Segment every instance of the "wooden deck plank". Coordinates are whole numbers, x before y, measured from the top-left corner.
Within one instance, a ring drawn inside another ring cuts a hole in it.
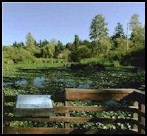
[[[13,128],[9,127],[11,128],[4,128],[4,134],[113,134],[111,133],[116,134],[135,134],[136,132],[136,130],[119,130],[121,129],[116,130],[112,130],[98,129],[80,129],[64,128]]]
[[[131,93],[133,92],[133,89],[100,89],[102,90],[98,89],[85,89],[69,88],[65,88],[65,99],[68,100],[95,100],[99,101],[114,100],[119,100]]]

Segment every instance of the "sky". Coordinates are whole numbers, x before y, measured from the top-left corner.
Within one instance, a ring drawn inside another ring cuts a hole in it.
[[[119,21],[123,26],[125,34],[127,30],[127,24],[130,20],[132,15],[135,13],[139,14],[139,19],[144,27],[145,21],[145,2],[87,2],[31,2],[3,2],[2,5],[2,45],[12,45],[15,41],[20,42],[26,42],[26,36],[30,31],[33,36],[37,42],[45,39],[49,41],[52,39],[60,40],[64,44],[69,42],[73,42],[75,35],[78,35],[81,40],[89,40],[90,25],[93,18],[98,14],[102,14],[105,18],[105,20],[108,24],[107,26],[109,30],[109,36],[113,35],[116,26]]]

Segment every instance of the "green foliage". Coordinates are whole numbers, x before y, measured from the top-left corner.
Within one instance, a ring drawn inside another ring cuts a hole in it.
[[[107,24],[105,21],[105,17],[104,19],[103,15],[99,14],[97,15],[93,18],[93,19],[91,23],[90,30],[90,39],[94,40],[95,42],[94,46],[95,44],[94,50],[96,50],[96,55],[100,54],[101,53],[108,55],[108,52],[111,47],[110,46],[109,38],[106,37],[108,37],[108,33]]]
[[[38,42],[39,47],[42,47],[50,43],[45,39],[45,40],[42,41],[41,39],[39,43]]]
[[[15,63],[18,63],[19,62],[28,60],[33,61],[34,60],[34,56],[32,56],[32,54],[28,51],[24,49],[20,48],[6,47],[8,48],[3,49],[3,59],[6,60],[11,60]]]
[[[131,17],[131,19],[129,23],[130,23],[130,29],[133,31],[137,31],[135,30],[139,28],[140,26],[141,28],[141,23],[139,21],[139,15],[137,14],[133,14]]]
[[[142,48],[138,50],[135,50],[125,56],[121,59],[121,63],[124,65],[130,65],[138,67],[145,68],[145,48]]]
[[[82,64],[95,64],[93,65],[98,64],[99,64],[107,66],[113,66],[113,60],[112,60],[108,58],[102,57],[98,57],[96,58],[91,58],[81,59],[80,62]]]
[[[84,45],[90,48],[92,44],[93,43],[87,40],[83,40],[82,42],[81,40],[79,44],[82,45]]]
[[[36,49],[37,45],[35,40],[31,33],[28,33],[26,37],[26,50],[28,50],[32,55],[36,55],[37,53]]]
[[[79,45],[80,39],[79,41],[79,37],[80,36],[76,35],[75,34],[74,43],[75,48],[76,50]]]
[[[110,39],[107,37],[103,37],[100,39],[99,46],[99,50],[100,50],[99,54],[102,54],[107,56],[108,57],[110,50],[112,47],[112,45]]]
[[[37,58],[41,58],[42,57],[41,50],[40,48],[36,46],[34,50],[33,51],[33,55]]]
[[[14,64],[13,60],[5,58],[3,58],[3,63],[6,64]]]
[[[28,33],[26,37],[26,44],[27,48],[33,49],[35,46],[35,40],[31,33]]]
[[[144,47],[145,43],[145,32],[143,27],[142,27],[140,22],[139,21],[139,15],[137,14],[133,14],[131,17],[130,24],[130,28],[132,32],[131,33],[131,39],[133,43],[134,48],[137,48],[141,46],[142,47]]]
[[[99,63],[98,58],[87,58],[85,59],[81,59],[80,62],[82,64],[98,64]]]
[[[55,45],[51,44],[49,44],[45,45],[43,48],[42,46],[41,53],[43,58],[53,58],[54,57],[55,49]]]
[[[71,43],[67,43],[65,47],[65,49],[69,49],[70,51],[74,51],[75,49],[73,44]]]
[[[70,55],[71,57],[71,51],[68,49],[64,49],[58,56],[58,58],[65,59],[66,61],[70,61],[71,60]]]
[[[91,57],[90,49],[86,46],[84,45],[80,45],[77,49],[76,51],[72,52],[71,56],[71,60],[74,61],[79,61],[83,58],[87,58]]]
[[[12,46],[18,48],[23,48],[25,46],[23,42],[18,43],[15,41]]]
[[[64,48],[62,43],[61,43],[59,40],[57,45],[55,45],[55,50],[54,57],[57,58],[58,58],[58,55],[62,52]]]
[[[90,28],[90,39],[93,39],[94,41],[98,41],[103,37],[107,36],[108,34],[107,30],[108,32],[108,30],[106,26],[107,24],[105,21],[105,17],[102,16],[104,15],[99,14],[95,16],[92,20]]]
[[[3,52],[8,52],[6,51],[12,52],[14,48],[11,46],[3,46]],[[4,53],[3,54],[4,56]],[[5,55],[6,55],[6,54],[5,53]],[[7,53],[7,55],[8,55],[8,54]]]
[[[112,39],[121,38],[125,38],[124,29],[123,31],[123,26],[119,23],[118,22],[116,28],[115,26],[115,31],[113,37],[112,35]]]
[[[116,67],[120,67],[120,62],[116,60],[117,61],[113,61],[113,66]]]
[[[134,65],[135,60],[135,58],[137,62],[137,58],[135,57],[132,58],[131,55],[135,52],[139,51],[145,47],[145,25],[143,28],[139,20],[139,15],[136,14],[132,15],[131,19],[129,24],[130,24],[131,33],[131,37],[125,37],[124,34],[123,26],[119,23],[116,25],[114,35],[109,38],[108,34],[107,23],[105,22],[105,18],[102,14],[97,14],[92,20],[90,27],[90,36],[91,42],[87,40],[79,40],[79,36],[75,34],[74,41],[71,43],[67,43],[65,47],[61,42],[54,39],[50,40],[50,42],[45,39],[41,40],[40,40],[38,44],[30,32],[28,33],[26,37],[26,45],[22,42],[19,43],[15,41],[12,46],[13,47],[3,47],[3,58],[4,58],[3,62],[9,64],[17,63],[20,62],[25,61],[25,63],[30,63],[35,61],[34,58],[59,58],[64,59],[67,61],[73,61],[78,62],[82,59],[87,58],[92,58],[96,57],[97,59],[96,61],[92,61],[92,63],[98,63],[106,65],[112,64],[112,66],[119,66],[119,64],[125,64],[121,62],[127,57],[131,57],[126,59],[129,61],[124,61],[126,66],[127,65]],[[141,59],[142,66],[144,59]]]
[[[110,57],[116,60],[119,60],[120,61],[122,57],[126,55],[128,53],[127,50],[127,41],[125,39],[121,38],[116,38],[114,41],[112,51],[111,49]],[[128,49],[130,48],[129,46]]]

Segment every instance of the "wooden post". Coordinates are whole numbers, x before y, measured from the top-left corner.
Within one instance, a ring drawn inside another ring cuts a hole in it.
[[[68,122],[64,123],[65,128],[70,128],[70,124],[71,123]],[[65,117],[70,117],[70,112],[68,110],[65,114]],[[69,101],[65,101],[65,106],[69,106]]]
[[[138,107],[139,112],[138,115],[138,123],[141,123],[141,114],[140,116],[141,108],[141,104],[139,102]],[[141,127],[139,125],[138,129],[138,133],[141,134]]]
[[[139,102],[139,111],[138,120],[139,124],[140,124],[144,126],[145,126],[145,117],[142,116],[141,113],[145,113],[145,105],[144,104],[140,104]],[[141,134],[145,134],[145,130],[140,127],[139,126],[138,133]]]
[[[138,102],[136,100],[134,103],[133,101],[133,106],[135,106],[138,110]],[[138,121],[138,113],[133,113],[133,118],[137,119]],[[137,130],[138,133],[138,126],[139,125],[135,124],[133,125],[133,129]]]

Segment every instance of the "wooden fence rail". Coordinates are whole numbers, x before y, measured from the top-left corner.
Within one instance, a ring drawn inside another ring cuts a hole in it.
[[[53,111],[55,114],[54,116],[46,117],[26,117],[28,116],[22,117],[16,116],[12,113],[15,111],[15,107],[14,107],[16,99],[16,96],[4,96],[3,117],[4,124],[3,131],[4,134],[97,134],[106,133],[113,134],[111,133],[117,134],[121,133],[122,134],[132,134],[139,133],[144,134],[145,132],[145,93],[135,89],[101,89],[81,89],[69,88],[65,88],[65,101],[64,106],[54,106]],[[127,119],[119,118],[109,118],[87,117],[75,117],[71,116],[71,112],[74,112],[72,111],[81,112],[91,112],[114,111],[126,111],[132,113],[132,118]],[[109,123],[114,125],[117,123],[128,123],[133,127],[128,130],[117,129],[115,130],[98,129],[100,128],[94,129],[85,129],[84,127],[80,126],[82,128],[71,128],[70,124],[73,123],[88,123],[86,122],[90,122],[97,123],[95,122],[105,123]],[[22,127],[10,127],[10,122],[12,122],[13,121],[36,121],[49,122],[64,123],[63,128],[59,128],[47,127],[49,128],[35,127],[28,128]],[[73,100],[78,100],[82,101],[89,100],[95,101],[102,102],[109,100],[113,100],[119,103],[124,103],[127,105],[120,107],[113,107],[105,105],[99,106],[75,106],[70,103]],[[48,112],[47,109],[42,109],[42,113],[44,113]],[[28,112],[33,109],[24,109],[24,112]],[[11,116],[8,114],[11,113]]]

